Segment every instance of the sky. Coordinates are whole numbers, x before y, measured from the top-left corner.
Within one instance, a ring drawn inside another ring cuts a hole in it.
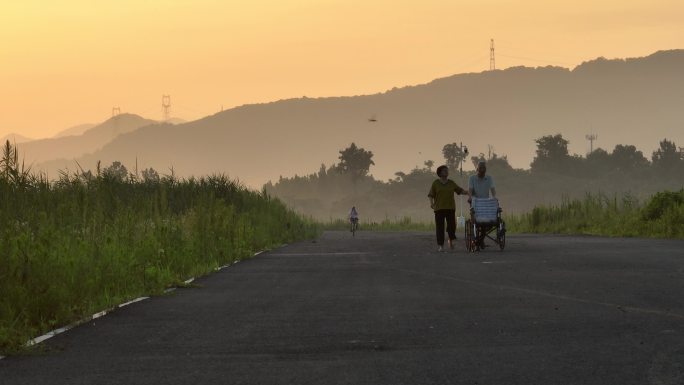
[[[98,123],[110,118],[113,107],[153,119],[162,119],[162,94],[171,95],[171,115],[191,121],[235,106],[303,96],[315,97],[370,94],[464,72],[478,72],[489,69],[490,38],[495,40],[496,67],[557,65],[570,68],[597,57],[618,58],[646,56],[658,50],[684,48],[684,3],[680,0],[415,0],[249,0],[111,0],[0,0],[0,137],[11,132],[34,138],[49,137],[64,129],[84,123]]]

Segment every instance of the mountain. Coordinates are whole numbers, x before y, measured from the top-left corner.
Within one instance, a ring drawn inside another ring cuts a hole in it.
[[[167,120],[168,121],[162,122],[158,122],[161,123],[178,124],[182,124],[187,122],[187,121],[181,118],[176,117],[172,117]]]
[[[87,131],[88,130],[96,126],[95,124],[80,124],[61,131],[54,135],[53,138],[56,138],[68,136],[74,136],[81,135]]]
[[[591,131],[599,136],[595,145],[610,150],[617,144],[632,144],[649,156],[664,137],[684,146],[684,50],[659,51],[645,58],[607,60],[602,58],[583,63],[572,70],[558,67],[522,67],[450,76],[423,85],[403,87],[372,95],[320,98],[301,98],[237,107],[199,120],[177,125],[160,124],[146,126],[119,136],[101,149],[78,159],[82,166],[92,168],[99,159],[106,165],[117,159],[130,167],[137,161],[140,167],[153,167],[164,174],[172,165],[177,175],[184,176],[223,172],[255,188],[282,175],[305,174],[317,170],[322,161],[329,165],[337,161],[338,152],[353,142],[375,153],[371,173],[380,179],[391,178],[396,171],[406,171],[428,159],[442,163],[441,149],[445,143],[458,142],[467,144],[472,154],[487,153],[490,145],[498,155],[506,155],[513,166],[527,169],[537,149],[534,140],[544,135],[560,133],[570,141],[570,151],[584,154],[589,146],[584,136]],[[68,166],[70,162],[62,160],[46,163],[40,166],[52,170]],[[369,121],[373,115],[378,122]]]
[[[18,147],[20,155],[29,164],[36,164],[50,160],[63,158],[72,160],[86,154],[96,151],[119,135],[130,132],[140,127],[155,123],[153,120],[149,120],[133,114],[120,114],[100,124],[89,129],[80,135],[63,136],[45,139],[36,140],[24,143]]]
[[[6,135],[1,138],[0,139],[0,144],[4,144],[8,139],[12,144],[16,144],[28,142],[33,140],[34,139],[30,138],[15,133],[11,133],[7,135]]]

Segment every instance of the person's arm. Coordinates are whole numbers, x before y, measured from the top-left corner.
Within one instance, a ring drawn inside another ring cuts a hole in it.
[[[435,200],[436,190],[435,192],[434,182],[428,194],[428,197],[430,202],[430,206],[433,210],[435,207],[436,202]]]
[[[493,198],[496,198],[496,191],[495,187],[491,187],[491,194]]]

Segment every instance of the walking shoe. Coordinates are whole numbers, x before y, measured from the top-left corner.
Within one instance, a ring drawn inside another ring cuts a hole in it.
[[[437,252],[442,252],[444,251],[443,246],[438,246]]]

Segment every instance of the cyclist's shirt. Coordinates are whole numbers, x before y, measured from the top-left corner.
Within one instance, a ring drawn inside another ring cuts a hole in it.
[[[433,183],[429,192],[428,196],[435,199],[435,205],[434,210],[455,210],[456,206],[455,204],[454,193],[461,194],[466,193],[466,190],[457,185],[452,179],[448,179],[446,183],[442,183],[440,179],[436,179]]]
[[[349,217],[351,219],[358,219],[358,212],[356,210],[352,209],[350,212]]]

